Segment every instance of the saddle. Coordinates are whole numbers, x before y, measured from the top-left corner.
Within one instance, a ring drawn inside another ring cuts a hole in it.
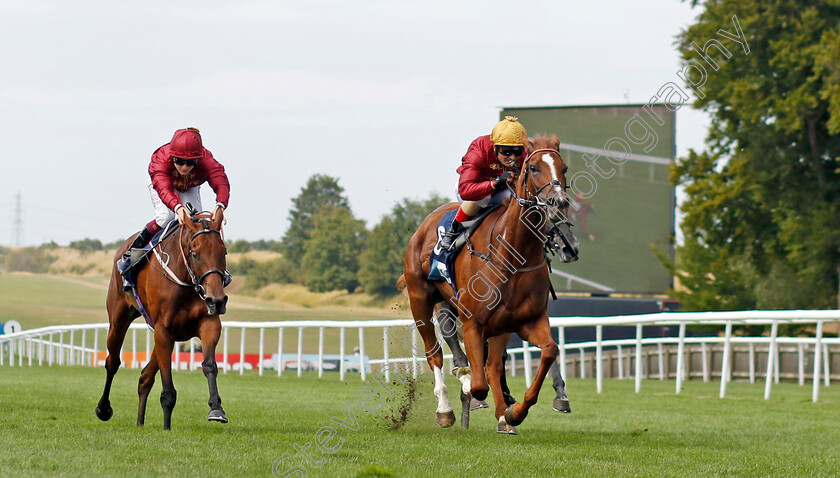
[[[152,249],[165,239],[174,233],[179,229],[177,219],[167,224],[162,230],[155,234],[147,245],[142,248],[131,248],[129,251],[129,261],[124,270],[120,271],[123,276],[132,271],[141,263],[145,260]]]
[[[455,260],[459,252],[467,242],[472,233],[476,230],[484,219],[491,213],[500,207],[503,203],[497,203],[482,209],[473,219],[463,222],[464,230],[456,239],[451,250],[445,250],[440,247],[440,242],[448,227],[452,222],[457,211],[457,209],[444,214],[437,227],[438,240],[431,253],[430,260],[430,272],[428,278],[430,280],[437,281],[444,280],[451,285],[456,295],[458,291],[454,277],[448,272],[453,270]]]
[[[488,215],[503,205],[500,203],[496,203],[480,210],[480,212],[472,219],[462,223],[464,230],[453,243],[452,250],[456,255],[468,240],[471,235],[479,226]],[[441,234],[439,234],[438,244],[439,243]],[[446,224],[451,224],[451,220],[450,222]]]

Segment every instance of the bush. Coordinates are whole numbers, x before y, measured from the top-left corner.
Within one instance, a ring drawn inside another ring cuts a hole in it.
[[[300,270],[284,257],[280,257],[275,259],[256,264],[253,260],[243,258],[238,265],[241,269],[243,262],[250,261],[255,264],[248,269],[245,284],[245,290],[255,290],[272,283],[298,283],[302,282]]]
[[[251,250],[251,246],[249,242],[243,239],[241,239],[230,243],[227,247],[227,251],[230,253],[242,253],[247,252]]]
[[[246,275],[258,264],[255,260],[248,257],[241,257],[238,261],[234,262],[228,262],[227,266],[231,274],[238,275]]]
[[[40,247],[27,247],[11,251],[5,257],[5,267],[7,271],[17,271],[37,273],[44,273],[48,271],[50,264],[56,260],[56,257],[48,255],[46,251],[49,247],[42,246]]]

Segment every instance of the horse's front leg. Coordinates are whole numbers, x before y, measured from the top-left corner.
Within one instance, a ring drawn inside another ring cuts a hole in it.
[[[495,407],[495,416],[498,421],[498,425],[497,429],[498,433],[511,434],[516,434],[517,432],[514,426],[507,423],[504,416],[506,408],[505,389],[502,385],[501,379],[503,375],[503,354],[510,337],[510,333],[488,339],[488,348],[487,359],[485,367],[488,380],[493,396]]]
[[[164,430],[169,430],[171,427],[171,417],[177,398],[177,393],[173,385],[171,366],[171,356],[174,346],[174,341],[163,328],[163,321],[158,321],[158,327],[155,331],[155,354],[160,372],[162,385],[163,388],[160,397],[161,405],[163,410],[164,426]]]
[[[210,318],[203,320],[199,327],[199,337],[201,341],[204,359],[202,363],[202,369],[208,382],[209,392],[209,399],[208,404],[211,410],[208,415],[208,420],[227,424],[228,420],[221,405],[221,399],[219,395],[216,381],[218,373],[218,369],[215,357],[215,348],[219,340],[221,332],[221,325],[218,316],[211,316]]]
[[[558,355],[558,346],[551,336],[547,314],[537,320],[523,325],[518,332],[522,339],[536,345],[541,348],[541,355],[540,364],[533,382],[526,392],[523,402],[509,406],[505,412],[505,418],[507,423],[514,426],[519,425],[526,417],[530,407],[537,402],[539,392],[550,367]]]

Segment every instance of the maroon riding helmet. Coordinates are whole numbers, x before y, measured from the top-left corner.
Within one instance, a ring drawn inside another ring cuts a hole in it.
[[[198,159],[202,157],[204,149],[202,144],[202,140],[198,129],[194,128],[178,129],[174,134],[170,144],[170,154],[174,157],[186,159]]]

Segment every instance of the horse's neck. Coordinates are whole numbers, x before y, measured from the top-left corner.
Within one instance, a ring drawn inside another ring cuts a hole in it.
[[[511,203],[503,212],[490,238],[490,243],[496,245],[497,251],[515,266],[520,267],[532,266],[543,259],[543,243],[530,227],[523,216],[526,210],[518,202],[515,198],[511,198]]]
[[[182,250],[181,241],[182,234],[189,233],[181,230],[177,230],[162,241],[160,245],[161,251],[164,252],[169,256],[168,267],[182,279],[188,274]]]

